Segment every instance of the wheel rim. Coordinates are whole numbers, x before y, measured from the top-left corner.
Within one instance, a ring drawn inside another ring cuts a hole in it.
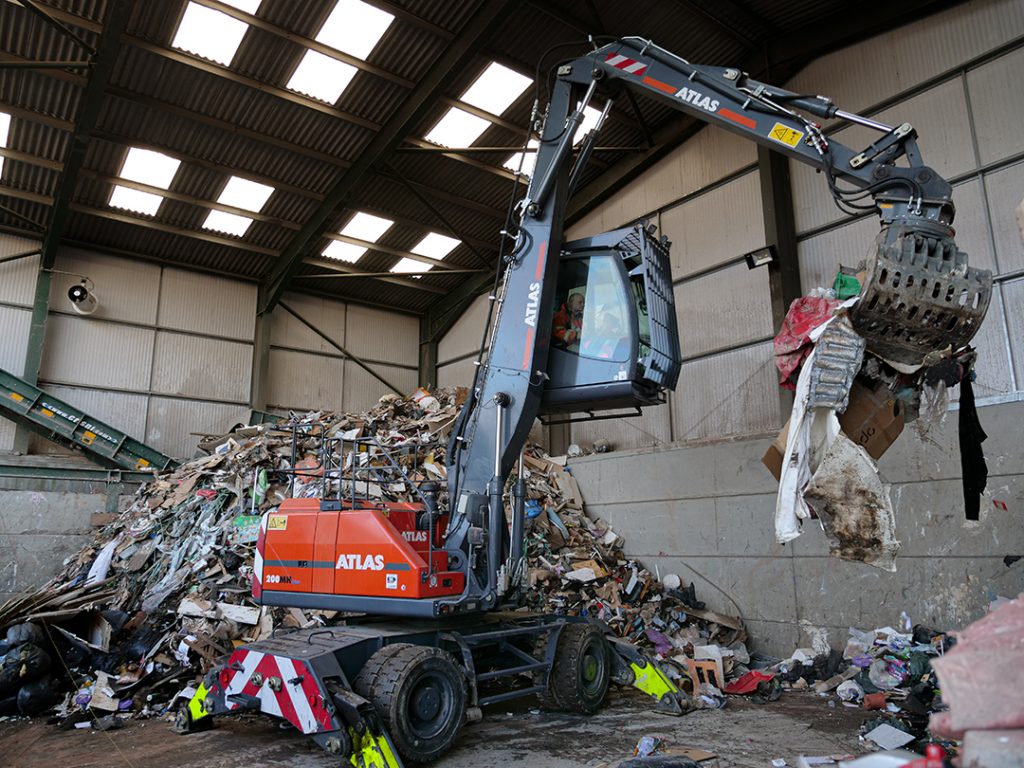
[[[587,644],[581,659],[580,670],[580,685],[583,692],[588,696],[595,696],[600,694],[603,689],[606,665],[606,658],[602,641],[598,639]]]
[[[411,731],[420,739],[431,739],[443,731],[449,723],[455,707],[455,696],[451,681],[441,674],[425,674],[416,681],[409,695],[407,711],[407,720]]]

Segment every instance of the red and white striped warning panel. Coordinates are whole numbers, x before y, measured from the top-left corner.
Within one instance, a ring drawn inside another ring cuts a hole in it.
[[[226,697],[235,694],[254,696],[260,700],[260,712],[286,719],[304,734],[336,729],[319,686],[304,662],[285,657],[239,648],[232,655],[229,665],[221,671],[221,683]],[[230,710],[240,706],[237,702],[225,701]]]
[[[262,588],[264,564],[262,553],[265,545],[265,541],[269,512],[263,514],[258,533],[257,543],[254,560],[252,580],[252,595],[255,600],[260,601],[262,594]]]
[[[606,63],[617,68],[638,76],[642,74],[646,70],[647,65],[641,62],[616,53],[609,53],[606,59]]]

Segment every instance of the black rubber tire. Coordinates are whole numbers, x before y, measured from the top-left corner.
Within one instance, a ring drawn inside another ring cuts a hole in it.
[[[433,761],[448,751],[454,742],[464,721],[466,706],[465,676],[450,655],[438,648],[397,643],[383,648],[371,657],[359,674],[354,685],[356,693],[370,701],[387,729],[396,749],[405,760],[418,763]]]
[[[611,664],[609,647],[603,633],[598,627],[583,623],[566,624],[559,635],[554,664],[549,681],[549,694],[563,711],[585,714],[592,714],[600,707],[608,691]]]

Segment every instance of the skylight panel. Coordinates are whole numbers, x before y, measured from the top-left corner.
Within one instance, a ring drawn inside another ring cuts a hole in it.
[[[255,15],[261,3],[261,0],[220,0],[225,4],[243,11],[252,15]]]
[[[274,187],[255,182],[239,177],[231,176],[217,200],[221,204],[256,212],[262,209],[269,197],[274,191]]]
[[[164,198],[160,195],[136,190],[115,184],[109,202],[109,206],[153,216],[156,214]]]
[[[8,144],[9,132],[11,117],[9,114],[0,112],[0,148],[6,148]],[[2,172],[5,158],[0,155],[0,176]]]
[[[370,242],[375,242],[395,223],[388,219],[363,212],[357,212],[341,231],[342,235]]]
[[[307,50],[297,68],[287,84],[287,88],[313,97],[331,104],[336,103],[357,72],[355,67],[315,51]]]
[[[521,172],[528,176],[532,176],[535,167],[537,156],[536,151],[532,152],[518,152],[513,154],[503,163],[503,167],[513,172],[520,172],[520,162],[522,163]],[[530,138],[527,145],[528,148],[535,150],[539,147],[539,141]]]
[[[460,242],[458,239],[439,234],[440,233],[430,232],[417,243],[411,250],[412,253],[438,260],[445,258]]]
[[[436,125],[424,136],[428,141],[446,147],[467,147],[477,140],[492,123],[488,121],[452,106]]]
[[[390,268],[391,273],[417,273],[430,271],[432,266],[404,256],[400,261]]]
[[[360,0],[339,0],[316,36],[316,40],[355,57],[365,60],[389,27],[394,18],[392,14]]]
[[[172,42],[172,46],[224,65],[230,64],[249,26],[246,22],[231,17],[221,12],[189,1]],[[235,0],[231,5],[251,13],[255,10],[253,2]]]
[[[332,240],[322,252],[323,256],[333,259],[350,263],[354,263],[366,253],[367,249],[361,246],[334,240]]]
[[[210,210],[202,226],[205,229],[224,233],[240,237],[244,235],[253,221],[251,218],[217,210]]]
[[[532,83],[531,79],[515,71],[493,61],[463,94],[460,100],[496,115],[500,115],[519,98]]]
[[[155,151],[132,147],[128,151],[119,174],[121,178],[164,189],[168,189],[180,164],[179,160]]]

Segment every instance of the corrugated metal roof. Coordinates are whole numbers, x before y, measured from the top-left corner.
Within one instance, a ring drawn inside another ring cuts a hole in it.
[[[285,85],[332,8],[330,3],[297,3],[292,0],[263,0],[256,14],[264,28],[249,27],[229,67],[221,67],[169,48],[187,0],[153,0],[132,4],[120,49],[75,189],[66,237],[105,248],[253,278],[267,274],[279,253],[321,206],[325,196],[372,142],[376,126],[385,125],[485,0],[373,0],[396,17],[368,58],[368,65],[384,72],[359,71],[335,105],[322,105],[289,93]],[[710,0],[690,0],[686,3],[540,0],[518,4],[489,41],[445,81],[448,99],[457,99],[491,59],[530,75],[543,58],[544,73],[561,58],[586,52],[586,34],[646,36],[692,60],[712,64],[742,64],[769,38],[801,29],[844,6],[839,0],[751,0],[723,5]],[[435,153],[396,151],[364,177],[358,188],[327,217],[323,232],[336,232],[353,211],[365,208],[402,219],[382,239],[380,245],[407,251],[429,230],[448,233],[448,224],[464,237],[492,245],[483,252],[485,262],[493,259],[513,183],[505,176],[479,167],[480,163],[498,169],[511,150],[454,158]],[[54,197],[60,185],[59,167],[70,146],[69,128],[78,116],[87,72],[0,69],[0,104],[15,111],[9,146],[40,161],[6,160],[0,197],[6,207],[45,223],[50,208],[37,198]],[[132,145],[163,151],[183,161],[170,189],[179,199],[167,199],[153,218],[107,208],[112,178],[117,176],[126,148]],[[439,297],[414,285],[452,289],[469,276],[436,273],[404,285],[369,278],[297,279],[296,287],[419,312]],[[201,225],[229,175],[236,174],[276,187],[261,214],[278,221],[255,221],[243,237],[213,242]],[[36,60],[80,60],[86,54],[73,42],[16,4],[0,2],[0,55]],[[111,8],[109,0],[41,0],[92,45]],[[518,147],[530,114],[535,95],[532,87],[501,115],[508,125],[490,127],[477,142],[480,146]],[[604,146],[633,147],[645,143],[630,106],[618,102],[599,142]],[[640,97],[640,110],[652,133],[679,119],[673,109]],[[598,153],[582,179],[586,185],[630,153]],[[358,263],[359,270],[387,271],[398,257],[374,249]],[[454,267],[479,268],[482,260],[463,244],[446,259]],[[449,107],[440,101],[425,114],[415,134],[420,138]],[[0,212],[0,227],[28,232],[24,222]],[[314,237],[309,250],[314,256],[327,240]],[[322,273],[319,267],[303,267],[301,274]],[[579,41],[579,46],[554,48],[567,41]]]

